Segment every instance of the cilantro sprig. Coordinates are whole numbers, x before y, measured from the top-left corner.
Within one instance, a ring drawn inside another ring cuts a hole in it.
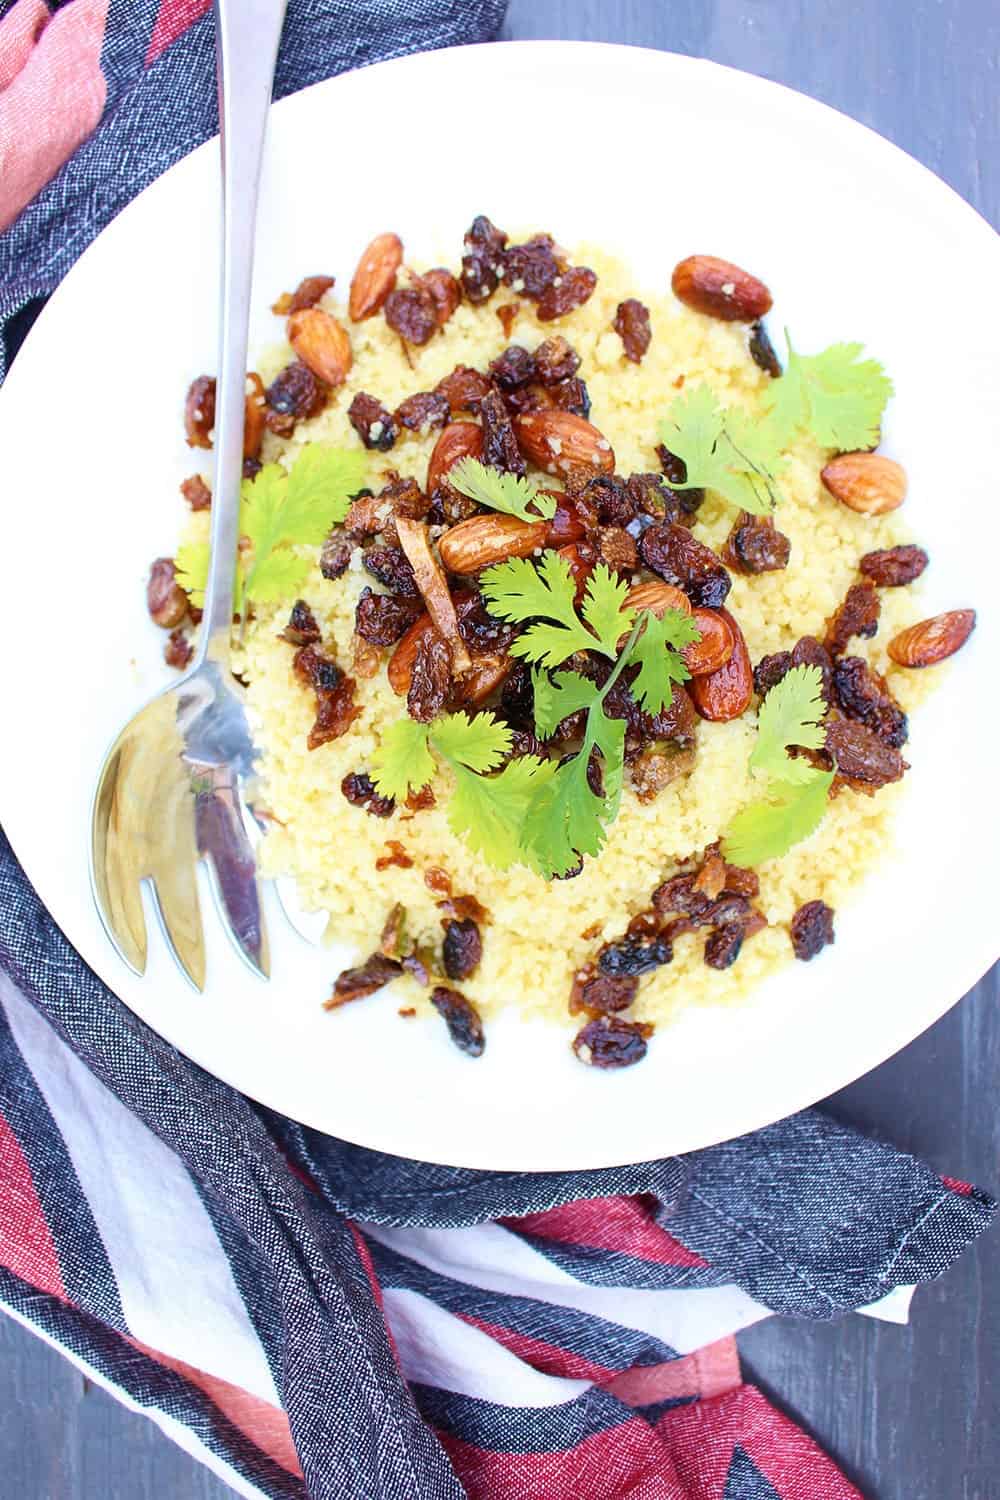
[[[787,360],[783,376],[768,383],[764,398],[766,424],[777,443],[787,445],[799,430],[807,432],[822,445],[842,452],[869,448],[878,443],[884,408],[894,388],[882,365],[874,359],[860,359],[864,347],[859,343],[837,343],[812,356],[800,355],[793,347],[786,328]]]
[[[253,480],[244,480],[241,493],[240,532],[253,544],[249,564],[241,558],[236,581],[236,607],[239,611],[244,597],[263,602],[283,600],[299,591],[309,572],[310,560],[290,549],[300,545],[319,545],[332,525],[345,519],[353,495],[364,485],[366,465],[363,454],[318,443],[305,445],[289,472],[277,463],[264,465]],[[197,607],[203,605],[210,550],[207,543],[186,543],[179,548],[175,560],[177,579]]]
[[[467,456],[454,465],[448,472],[448,483],[461,494],[490,509],[515,516],[522,520],[552,519],[557,505],[555,496],[541,493],[539,480],[532,476],[523,477],[485,465],[471,456]]]
[[[826,706],[821,694],[822,680],[819,666],[797,666],[764,696],[758,717],[758,733],[749,763],[752,772],[766,779],[765,793],[738,812],[722,837],[722,855],[733,864],[749,867],[779,856],[814,832],[822,820],[835,771],[824,771],[788,754],[789,747],[820,749],[826,740],[822,720]]]
[[[663,445],[684,462],[687,472],[684,482],[669,481],[674,489],[709,488],[738,508],[756,514],[770,514],[778,500],[777,477],[784,463],[781,446],[768,424],[757,422],[738,408],[721,408],[707,384],[690,387],[674,401],[658,430]]]

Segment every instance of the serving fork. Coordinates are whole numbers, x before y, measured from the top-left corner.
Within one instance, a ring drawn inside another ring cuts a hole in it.
[[[136,973],[144,973],[148,951],[141,885],[146,881],[173,957],[198,990],[205,986],[206,953],[196,874],[198,861],[205,860],[220,916],[244,959],[263,977],[269,977],[269,956],[258,883],[253,808],[255,754],[241,690],[230,669],[243,445],[247,353],[254,238],[262,150],[286,0],[214,0],[222,166],[222,246],[219,353],[215,413],[215,460],[211,518],[211,553],[199,642],[189,671],[136,714],[117,737],[103,764],[93,804],[91,842],[92,885],[101,919],[118,952]]]

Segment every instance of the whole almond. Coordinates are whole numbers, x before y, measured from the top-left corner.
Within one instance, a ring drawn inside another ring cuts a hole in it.
[[[577,468],[590,468],[597,472],[612,473],[615,467],[615,455],[610,443],[596,427],[576,414],[556,409],[548,409],[523,414],[514,418],[514,427],[519,447],[527,458],[538,467],[553,475],[566,474]]]
[[[696,311],[726,321],[755,321],[765,315],[772,307],[772,296],[766,285],[738,266],[713,256],[693,255],[679,262],[672,274],[672,290],[679,300]]]
[[[447,570],[460,575],[472,575],[491,565],[513,557],[526,558],[545,545],[548,527],[546,521],[526,522],[516,517],[499,514],[472,516],[446,531],[439,539],[438,550]]]
[[[469,456],[480,459],[484,442],[482,429],[476,422],[452,422],[443,429],[436,443],[429,460],[426,484],[426,493],[433,498],[443,479],[451,468],[462,458]]]
[[[721,611],[698,607],[693,613],[695,622],[700,632],[700,639],[684,649],[681,654],[693,677],[701,677],[717,671],[729,662],[735,650],[735,636],[728,617]]]
[[[828,492],[853,511],[867,515],[878,515],[894,510],[904,501],[907,487],[905,471],[899,464],[877,453],[860,451],[840,455],[829,462],[821,472],[822,481]]]
[[[910,668],[921,668],[943,661],[960,649],[975,628],[976,612],[968,608],[944,613],[912,625],[895,636],[889,643],[887,649],[889,657],[899,665]]]
[[[354,322],[363,321],[378,311],[395,285],[396,275],[403,258],[403,244],[395,233],[383,233],[374,238],[363,253],[351,283],[349,295],[349,315]]]
[[[333,388],[343,383],[354,362],[350,338],[345,328],[330,314],[317,306],[295,312],[289,318],[287,324],[287,337],[298,358],[320,379]]]
[[[692,606],[688,598],[680,589],[659,580],[636,583],[630,588],[625,601],[627,606],[634,609],[648,609],[660,619],[668,609],[676,609],[688,615],[692,614]]]
[[[724,722],[740,717],[749,705],[753,692],[753,674],[746,643],[739,625],[727,610],[721,608],[717,613],[722,617],[733,633],[733,649],[729,660],[719,668],[705,675],[693,676],[687,687],[699,716],[711,721]]]

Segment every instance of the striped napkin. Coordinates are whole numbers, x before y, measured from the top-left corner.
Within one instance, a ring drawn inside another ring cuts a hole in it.
[[[421,1164],[365,1151],[262,1110],[182,1057],[132,1015],[84,965],[48,916],[0,833],[0,1306],[225,1479],[237,1493],[263,1500],[566,1500],[844,1500],[858,1494],[811,1440],[741,1378],[734,1333],[769,1314],[825,1319],[851,1312],[904,1321],[913,1284],[939,1275],[992,1218],[993,1200],[813,1111],[697,1155],[579,1174],[486,1174]],[[109,219],[146,184],[216,129],[211,23],[203,0],[72,0],[53,16],[40,0],[0,3],[0,344],[10,357],[34,310]],[[292,0],[278,71],[279,94],[376,58],[494,36],[504,13],[500,0]]]

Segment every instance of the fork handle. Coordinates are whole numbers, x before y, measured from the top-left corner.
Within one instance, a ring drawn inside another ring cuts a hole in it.
[[[248,334],[259,179],[276,60],[287,0],[215,0],[216,43],[222,171],[222,246],[220,288],[220,338],[217,370],[214,482],[211,525],[211,549],[198,665],[209,655],[227,661],[231,634],[242,470]]]

